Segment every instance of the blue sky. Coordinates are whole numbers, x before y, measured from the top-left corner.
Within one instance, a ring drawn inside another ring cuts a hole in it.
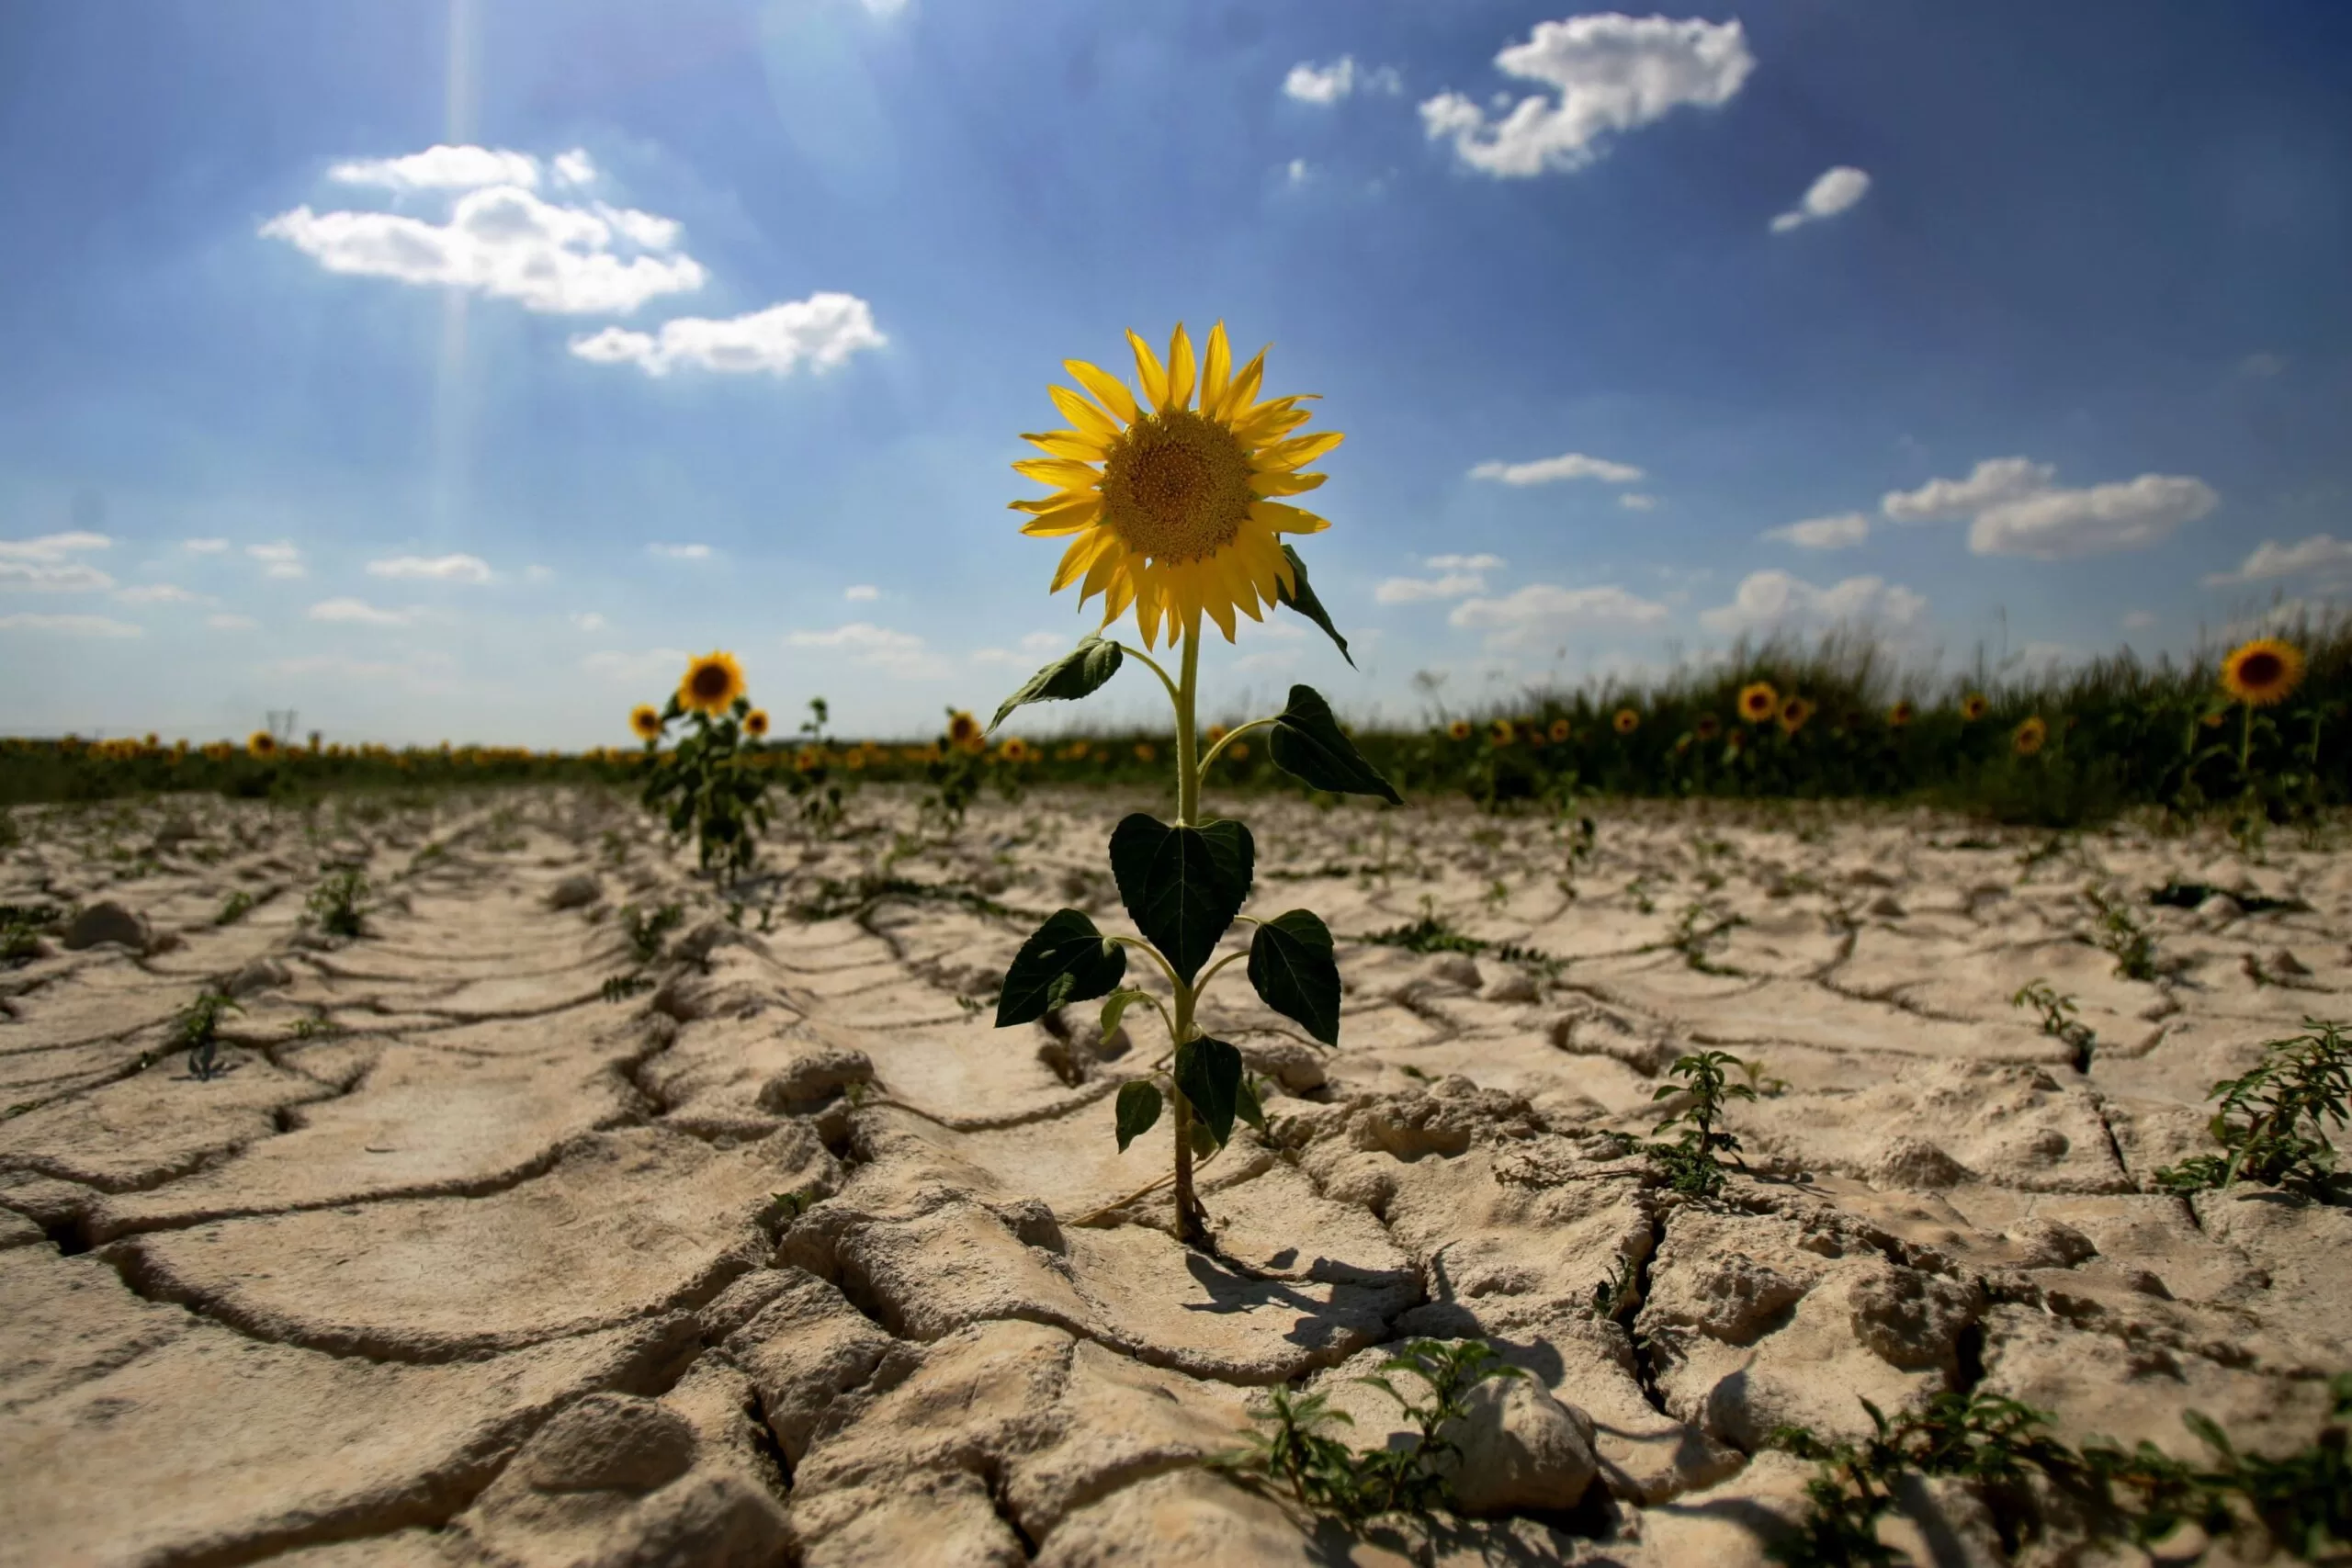
[[[2352,8],[2330,0],[1806,1],[1621,16],[1513,0],[776,0],[772,4],[156,2],[134,6],[17,6],[0,12],[0,208],[13,216],[0,286],[0,732],[242,734],[278,707],[341,739],[619,742],[627,706],[668,689],[684,651],[730,647],[780,714],[821,692],[852,732],[931,734],[944,704],[984,707],[1093,622],[1046,591],[1057,547],[1016,534],[1018,433],[1055,423],[1044,391],[1067,356],[1125,369],[1121,334],[1226,321],[1241,353],[1271,341],[1268,391],[1319,391],[1317,423],[1345,430],[1305,553],[1363,670],[1292,626],[1252,631],[1207,662],[1220,708],[1305,678],[1355,714],[1419,712],[1426,671],[1456,705],[1541,682],[1654,670],[1752,635],[1866,619],[1917,661],[2184,649],[2281,598],[2327,604],[2352,593]],[[1143,685],[1089,712],[1150,714]]]

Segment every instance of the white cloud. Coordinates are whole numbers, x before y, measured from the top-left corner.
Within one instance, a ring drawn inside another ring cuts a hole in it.
[[[1645,471],[1639,468],[1572,452],[1555,457],[1520,463],[1508,463],[1492,460],[1479,463],[1468,471],[1472,479],[1494,480],[1514,486],[1526,486],[1567,479],[1592,478],[1610,483],[1631,483],[1645,478]]]
[[[933,678],[951,672],[944,661],[928,650],[923,637],[860,621],[827,630],[797,630],[787,635],[787,643],[796,648],[837,649],[856,661],[904,679]]]
[[[1621,507],[1626,510],[1639,512],[1654,511],[1659,504],[1658,499],[1653,495],[1638,492],[1627,492],[1620,495],[1618,501]]]
[[[586,655],[580,664],[585,672],[618,684],[641,686],[675,682],[691,657],[680,649],[658,649],[639,652],[601,651]]]
[[[167,583],[159,583],[130,587],[119,592],[114,595],[118,601],[127,604],[188,603],[198,602],[199,596],[186,589]]]
[[[600,202],[593,206],[594,212],[635,244],[648,250],[667,252],[674,249],[683,234],[683,225],[677,220],[631,209],[620,209]]]
[[[0,540],[0,590],[54,592],[96,592],[114,587],[114,580],[105,572],[74,557],[91,551],[110,548],[113,541],[104,535],[85,531],[74,531],[18,540]]]
[[[1719,107],[1736,96],[1755,65],[1740,23],[1601,13],[1537,23],[1528,41],[1506,47],[1494,59],[1504,74],[1543,85],[1548,90],[1524,96],[1492,123],[1478,104],[1459,93],[1440,94],[1419,106],[1426,135],[1432,140],[1450,140],[1462,164],[1499,179],[1583,168],[1602,153],[1608,135],[1648,125],[1681,106]]]
[[[322,622],[384,626],[401,626],[412,624],[415,613],[377,607],[356,598],[342,597],[321,602],[311,606],[307,613],[309,619]]]
[[[1918,523],[1970,517],[1997,505],[2048,489],[2055,476],[2054,465],[2034,463],[2021,457],[1981,460],[1965,480],[1937,479],[1914,491],[1888,492],[1883,499],[1882,511],[1887,518],[1899,522]]]
[[[258,629],[260,623],[251,617],[237,614],[222,613],[208,616],[207,625],[211,629],[224,631],[243,631]]]
[[[586,186],[598,178],[598,172],[589,153],[583,149],[575,148],[557,155],[551,162],[550,168],[557,184],[571,186]]]
[[[1859,545],[1868,538],[1871,525],[1868,515],[1856,512],[1804,520],[1767,530],[1761,537],[1810,549],[1837,549]]]
[[[1285,177],[1290,186],[1296,188],[1307,184],[1312,176],[1312,168],[1304,158],[1292,158],[1285,166]]]
[[[250,558],[264,563],[266,576],[277,579],[299,579],[308,575],[299,547],[288,542],[281,541],[274,544],[247,546],[244,553]]]
[[[286,240],[334,273],[389,278],[412,285],[478,289],[493,297],[513,299],[533,310],[561,313],[628,313],[655,296],[700,288],[706,270],[689,255],[639,254],[625,258],[614,253],[614,241],[669,221],[643,214],[613,215],[548,203],[515,184],[472,189],[457,200],[447,225],[399,214],[351,210],[315,213],[306,205],[271,219],[259,231],[263,236]]]
[[[700,561],[710,558],[713,552],[709,545],[699,543],[684,543],[673,544],[658,542],[648,545],[648,551],[655,556],[674,559]]]
[[[2316,581],[2352,581],[2352,540],[2341,540],[2322,533],[2288,546],[2267,540],[2258,545],[2234,570],[2209,575],[2201,580],[2207,588],[2266,581],[2292,576],[2309,576]]]
[[[489,582],[493,575],[485,561],[470,555],[456,554],[435,558],[403,557],[368,562],[367,570],[372,576],[398,580],[421,580],[479,584]]]
[[[551,569],[542,564],[533,563],[525,568],[525,577],[527,581],[536,583],[550,580],[555,574]]]
[[[1390,578],[1381,582],[1374,590],[1374,599],[1378,604],[1390,604],[1461,598],[1484,592],[1487,585],[1484,576],[1473,573],[1450,573],[1435,579]]]
[[[2151,546],[2167,537],[2180,526],[2206,515],[2220,502],[2216,491],[2196,478],[2144,474],[2132,480],[2076,490],[2056,489],[2008,502],[1980,513],[1970,526],[1969,548],[1977,555],[2013,555],[2042,559],[2066,558]]]
[[[2250,378],[2265,379],[2276,377],[2287,367],[2288,362],[2285,356],[2273,352],[2264,351],[2249,355],[2240,361],[2237,367],[2240,374]]]
[[[143,635],[143,629],[134,625],[102,616],[80,615],[11,614],[0,616],[0,630],[53,633],[57,635],[109,637],[136,637]]]
[[[1573,589],[1536,582],[1500,598],[1472,598],[1453,607],[1448,621],[1454,627],[1486,632],[1489,649],[1540,644],[1594,626],[1655,624],[1668,616],[1667,607],[1614,585]]]
[[[1302,62],[1291,68],[1283,82],[1283,92],[1291,98],[1304,103],[1328,107],[1349,96],[1355,86],[1356,66],[1351,56],[1344,55],[1328,66],[1318,66],[1311,62]]]
[[[1491,554],[1481,553],[1473,555],[1445,554],[1423,557],[1421,564],[1430,570],[1442,572],[1460,572],[1481,573],[1500,569],[1506,564],[1504,558]]]
[[[601,614],[591,612],[574,614],[571,618],[577,629],[586,633],[594,633],[608,629],[608,623]]]
[[[1924,596],[1874,576],[1850,577],[1827,587],[1817,587],[1778,569],[1752,572],[1740,582],[1731,604],[1701,613],[1700,621],[1710,630],[1726,634],[1839,622],[1870,622],[1889,629],[1903,629],[1918,625],[1928,606]]]
[[[881,594],[878,587],[871,584],[857,584],[845,587],[843,598],[852,602],[868,602],[877,600]]]
[[[728,320],[684,317],[664,322],[657,334],[613,327],[571,341],[573,355],[600,364],[636,363],[650,375],[662,376],[682,364],[716,372],[791,374],[805,361],[817,375],[838,367],[859,351],[883,347],[888,340],[875,328],[869,305],[854,295],[824,292]]]
[[[425,189],[455,189],[505,185],[531,187],[537,184],[539,164],[528,153],[475,146],[438,144],[420,152],[394,158],[345,162],[330,168],[329,177],[340,183],[383,187],[400,192]]]
[[[2120,619],[2121,626],[2128,630],[2145,630],[2156,625],[2156,617],[2153,613],[2143,610],[2133,610],[2123,615]]]
[[[198,538],[183,541],[181,547],[190,553],[209,555],[226,553],[230,547],[228,540],[220,538]]]
[[[1831,217],[1852,208],[1863,198],[1871,185],[1870,175],[1858,168],[1842,165],[1828,169],[1811,185],[1796,208],[1780,214],[1770,221],[1771,232],[1785,232],[1805,223]]]

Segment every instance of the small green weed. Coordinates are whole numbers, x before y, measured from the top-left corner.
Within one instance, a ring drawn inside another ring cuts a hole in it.
[[[1408,1343],[1373,1375],[1358,1380],[1395,1399],[1413,1431],[1404,1445],[1361,1452],[1326,1432],[1335,1425],[1353,1425],[1350,1416],[1329,1408],[1326,1394],[1299,1395],[1277,1387],[1253,1415],[1258,1428],[1248,1434],[1243,1447],[1208,1461],[1216,1468],[1246,1482],[1279,1486],[1306,1509],[1355,1523],[1395,1513],[1426,1517],[1448,1501],[1448,1458],[1458,1461],[1462,1451],[1443,1429],[1466,1414],[1469,1392],[1489,1378],[1522,1376],[1483,1340],[1443,1341],[1420,1338]],[[1408,1398],[1396,1381],[1408,1373],[1423,1384],[1418,1398]]]
[[[2010,999],[2013,1007],[2031,1007],[2040,1012],[2041,1032],[2069,1046],[2072,1064],[2077,1072],[2088,1072],[2096,1042],[2095,1032],[2076,1019],[2077,1006],[2074,998],[2057,993],[2044,979],[2035,978],[2018,990]]]
[[[218,1032],[222,1014],[243,1010],[226,994],[207,991],[175,1017],[169,1036],[172,1047],[188,1051],[190,1074],[198,1080],[208,1080],[217,1075]]]
[[[2196,1156],[2154,1173],[2158,1188],[2180,1193],[2226,1187],[2241,1179],[2295,1189],[2324,1201],[2344,1199],[2345,1181],[2327,1128],[2346,1126],[2352,1095],[2352,1045],[2343,1024],[2305,1018],[2303,1034],[2266,1043],[2264,1060],[2242,1077],[2215,1082],[2208,1095],[2221,1103],[2208,1128],[2222,1154]]]
[[[213,918],[212,923],[217,927],[230,926],[242,919],[254,906],[256,901],[253,894],[243,889],[234,889],[226,897]]]
[[[1710,900],[1697,900],[1684,907],[1667,944],[1682,954],[1689,967],[1703,974],[1726,976],[1740,974],[1737,969],[1713,962],[1711,954],[1731,930],[1747,923],[1743,918],[1726,911]]]
[[[676,903],[667,903],[649,912],[633,906],[625,907],[621,911],[622,920],[635,957],[641,965],[659,960],[669,933],[684,922],[684,908]]]
[[[362,934],[364,924],[364,902],[369,889],[366,876],[358,869],[346,867],[332,874],[312,889],[305,903],[305,918],[329,935],[353,939]]]
[[[1643,1296],[1639,1282],[1639,1268],[1634,1257],[1621,1254],[1612,1274],[1597,1282],[1593,1288],[1592,1309],[1594,1316],[1604,1321],[1627,1322],[1642,1303]]]
[[[2121,897],[2110,897],[2095,885],[2086,886],[2083,896],[2098,916],[2099,926],[2093,942],[2116,960],[2117,976],[2143,982],[2156,979],[2154,938],[2133,915],[2128,904]]]
[[[632,973],[612,976],[605,980],[600,988],[600,996],[605,1003],[617,1004],[652,988],[654,981],[640,973]]]
[[[28,962],[40,954],[41,934],[55,930],[62,922],[63,909],[51,906],[0,905],[0,961],[12,964]]]
[[[1358,940],[1370,944],[1391,946],[1419,953],[1450,953],[1488,956],[1532,968],[1548,978],[1556,979],[1568,961],[1540,950],[1511,942],[1497,942],[1462,933],[1434,911],[1433,902],[1424,899],[1421,917],[1412,922],[1364,935]]]
[[[1668,1070],[1668,1076],[1679,1081],[1661,1086],[1653,1093],[1654,1101],[1687,1094],[1688,1104],[1653,1127],[1654,1134],[1680,1125],[1684,1130],[1673,1144],[1651,1142],[1638,1146],[1660,1167],[1672,1191],[1688,1196],[1710,1200],[1721,1194],[1726,1180],[1724,1168],[1715,1156],[1718,1150],[1736,1157],[1740,1145],[1736,1135],[1718,1130],[1730,1100],[1755,1100],[1758,1091],[1749,1084],[1729,1082],[1725,1067],[1746,1068],[1747,1064],[1730,1053],[1710,1050],[1680,1056]]]

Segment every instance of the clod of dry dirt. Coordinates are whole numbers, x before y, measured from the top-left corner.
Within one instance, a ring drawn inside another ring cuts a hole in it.
[[[1317,1046],[1235,981],[1210,995],[1204,1021],[1268,1082],[1270,1122],[1204,1167],[1216,1254],[1187,1252],[1169,1235],[1166,1123],[1118,1154],[1110,1100],[1163,1049],[1143,1009],[1106,1040],[1087,1008],[1001,1033],[987,1025],[996,978],[1035,919],[1067,902],[1117,918],[1100,853],[1125,802],[1074,795],[978,809],[955,842],[915,841],[911,800],[864,795],[846,834],[770,850],[784,864],[731,913],[619,802],[557,794],[299,815],[210,801],[43,816],[0,863],[0,901],[78,909],[50,950],[0,976],[0,1564],[600,1565],[1404,1562],[1755,1563],[1802,1507],[1807,1468],[1760,1445],[1783,1422],[1838,1438],[1949,1389],[1992,1389],[2055,1411],[2059,1431],[2198,1453],[2178,1416],[2192,1404],[2265,1453],[2305,1441],[2352,1349],[2352,1214],[2257,1189],[2176,1199],[2150,1173],[2205,1145],[2203,1092],[2307,1016],[2352,1013],[2352,865],[2290,847],[2252,863],[2217,841],[2086,834],[2060,862],[1939,820],[1623,810],[1580,863],[1540,820],[1250,803],[1265,857],[1251,912],[1315,908],[1341,937],[1342,1047]],[[1201,1466],[1237,1443],[1257,1392],[1281,1382],[1324,1392],[1370,1446],[1403,1430],[1394,1404],[1357,1380],[1413,1336],[1484,1337],[1525,1376],[1484,1385],[1455,1436],[1467,1517],[1432,1538],[1345,1534]],[[1759,1096],[1731,1110],[1748,1168],[1714,1206],[1669,1199],[1611,1134],[1647,1135],[1674,1057],[1703,1046],[1747,1058]],[[1912,1486],[1885,1537],[1923,1562],[2002,1562],[1999,1532],[1962,1488]],[[2119,979],[2079,892],[2088,880],[2143,893],[2173,880],[2226,889],[2193,910],[2134,904],[2158,943],[2156,979]],[[361,939],[327,939],[298,923],[309,887],[350,864],[376,889]],[[203,989],[231,995],[214,1077],[196,1077],[170,1022]],[[2008,1002],[2031,979],[2076,998],[2097,1042],[2086,1056]],[[1428,911],[1487,946],[1430,954],[1365,941]],[[626,917],[673,903],[684,917],[651,963],[633,953]],[[1696,964],[1675,943],[1694,905],[1719,932]],[[1597,1313],[1593,1287],[1626,1277],[1632,1309]],[[850,913],[802,922],[789,907],[818,898]]]

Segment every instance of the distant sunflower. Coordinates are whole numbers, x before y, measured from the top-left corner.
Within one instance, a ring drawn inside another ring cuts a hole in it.
[[[1016,736],[1004,739],[1000,745],[998,754],[1002,761],[1012,763],[1021,763],[1030,760],[1032,754],[1027,743]]]
[[[650,741],[658,739],[664,729],[660,712],[650,705],[641,704],[633,708],[630,715],[630,724],[633,731],[639,739]]]
[[[1133,754],[1138,761],[1148,763],[1156,760],[1156,749],[1149,741],[1140,741],[1134,746]]]
[[[1552,721],[1548,730],[1549,739],[1555,743],[1566,743],[1571,739],[1573,733],[1572,726],[1566,717],[1559,717]]]
[[[1515,726],[1508,718],[1497,718],[1490,723],[1488,738],[1490,745],[1498,749],[1511,746],[1517,738]]]
[[[2013,734],[2012,742],[2013,751],[2019,756],[2032,756],[2041,751],[2046,744],[2048,737],[2048,726],[2041,716],[2035,716],[2027,718],[2018,725]]]
[[[1982,719],[1989,710],[1989,700],[1981,694],[1972,693],[1964,696],[1960,705],[1960,713],[1963,721],[1972,723]]]
[[[1699,716],[1694,723],[1693,731],[1699,740],[1712,740],[1720,731],[1721,726],[1716,715],[1706,713]]]
[[[950,743],[961,747],[968,746],[980,739],[985,731],[971,712],[951,709],[947,732]]]
[[[1457,742],[1469,739],[1474,727],[1465,719],[1456,719],[1449,724],[1447,730],[1449,739]]]
[[[731,653],[715,650],[692,660],[678,688],[677,700],[682,707],[715,716],[723,714],[747,688],[741,666]]]
[[[1631,735],[1638,728],[1640,722],[1639,715],[1631,707],[1618,709],[1613,716],[1612,723],[1617,733],[1622,736]]]
[[[1103,595],[1106,626],[1133,604],[1148,649],[1164,629],[1171,645],[1206,614],[1231,641],[1237,609],[1253,619],[1295,584],[1277,536],[1321,532],[1327,520],[1275,499],[1313,491],[1325,476],[1299,471],[1340,445],[1341,434],[1289,434],[1309,418],[1302,394],[1259,401],[1265,352],[1235,373],[1222,321],[1210,332],[1200,362],[1182,324],[1175,329],[1165,367],[1141,337],[1129,332],[1141,400],[1119,378],[1084,361],[1064,361],[1084,392],[1054,386],[1048,393],[1072,428],[1023,436],[1048,455],[1012,465],[1023,477],[1056,488],[1054,495],[1011,504],[1033,515],[1022,532],[1036,536],[1076,536],[1054,574],[1053,592],[1078,582],[1083,602]]]
[[[770,729],[770,718],[765,710],[754,708],[746,716],[743,722],[745,730],[753,738],[764,738]]]
[[[1250,754],[1250,744],[1246,741],[1236,741],[1227,748],[1226,754],[1230,762],[1237,764],[1246,761]]]
[[[1781,704],[1778,693],[1769,682],[1759,681],[1742,687],[1737,701],[1740,716],[1751,723],[1760,723],[1770,719],[1779,711]]]
[[[1816,710],[1813,703],[1801,695],[1791,695],[1781,703],[1779,718],[1781,727],[1785,734],[1792,736],[1802,729]]]
[[[1888,711],[1886,717],[1890,727],[1898,729],[1905,728],[1911,723],[1916,716],[1914,705],[1907,700],[1901,700],[1893,705]]]
[[[2282,701],[2301,683],[2305,669],[2304,655],[2291,644],[2273,637],[2252,640],[2233,650],[2222,661],[2221,682],[2232,698],[2249,706],[2267,706]]]
[[[1204,743],[1209,746],[1214,746],[1224,739],[1228,732],[1227,727],[1221,724],[1213,724],[1204,731]]]
[[[266,729],[251,733],[246,745],[248,754],[255,758],[266,759],[276,756],[278,747],[275,736]]]

